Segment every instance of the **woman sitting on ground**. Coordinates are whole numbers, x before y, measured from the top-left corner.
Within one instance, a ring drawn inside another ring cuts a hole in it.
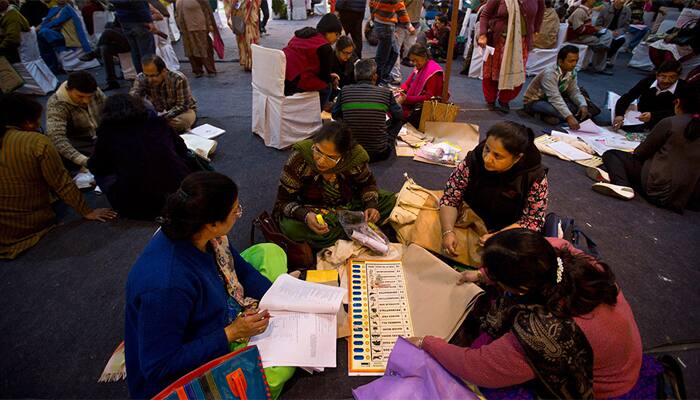
[[[175,192],[182,181],[192,170],[188,164],[188,150],[184,142],[172,129],[165,119],[147,110],[143,100],[124,93],[114,95],[108,98],[102,113],[100,126],[97,131],[97,139],[94,152],[88,162],[88,167],[96,177],[98,185],[106,195],[113,207],[123,216],[137,219],[152,220],[159,215],[168,194]]]
[[[347,238],[337,219],[335,212],[341,209],[364,212],[367,221],[376,223],[387,218],[394,206],[396,199],[395,194],[380,190],[368,166],[369,156],[362,146],[355,144],[349,128],[339,122],[331,122],[322,126],[312,139],[299,142],[293,146],[293,151],[283,168],[273,215],[279,222],[281,231],[292,240],[309,243],[315,250],[333,245],[338,239]],[[317,214],[321,214],[325,222],[321,224],[317,219]]]
[[[354,56],[355,48],[354,43],[350,37],[344,35],[339,38],[335,46],[335,57],[331,66],[331,76],[335,89],[339,89],[347,85],[356,83],[354,73],[354,64],[357,59],[355,55]]]
[[[409,339],[431,355],[452,374],[483,388],[504,388],[536,380],[540,398],[610,398],[627,394],[636,384],[642,364],[642,348],[640,335],[631,309],[618,285],[610,267],[583,253],[562,239],[546,238],[528,229],[513,229],[495,235],[485,243],[482,270],[464,272],[460,282],[478,282],[494,287],[497,296],[480,327],[481,335],[467,348],[451,345],[442,339],[430,336]]]
[[[498,231],[516,228],[526,228],[538,232],[544,224],[548,193],[548,185],[545,168],[541,165],[541,155],[534,143],[534,134],[531,129],[517,123],[506,121],[494,125],[486,134],[486,139],[467,155],[451,174],[440,202],[440,219],[442,227],[444,251],[451,256],[456,256],[464,244],[458,242],[454,230],[460,207],[463,201],[483,220],[489,232],[480,239],[481,244]]]
[[[0,97],[0,259],[13,259],[21,253],[35,245],[57,223],[52,204],[56,196],[76,210],[80,215],[89,220],[107,221],[116,217],[116,213],[109,209],[92,209],[87,203],[64,166],[61,158],[50,139],[40,132],[40,122],[43,109],[41,105],[31,98],[15,94],[10,94]]]
[[[442,96],[444,75],[442,68],[438,63],[431,59],[428,49],[422,44],[418,43],[409,48],[408,57],[415,67],[413,71],[401,86],[401,92],[396,101],[403,106],[404,114],[404,119],[415,127],[419,125],[423,102],[432,98]]]
[[[675,115],[661,120],[641,144],[631,153],[615,150],[606,151],[603,155],[604,168],[608,171],[597,168],[588,168],[587,175],[597,181],[592,187],[595,191],[615,197],[628,200],[633,198],[636,190],[653,203],[680,212],[686,208],[696,210],[700,208],[700,99],[698,86],[679,86],[676,90]]]
[[[287,271],[285,252],[276,245],[267,243],[254,246],[239,254],[229,243],[227,235],[242,214],[237,185],[229,178],[216,172],[197,172],[188,176],[174,194],[170,195],[158,221],[161,225],[130,271],[126,287],[125,351],[128,388],[131,398],[151,398],[177,379],[205,363],[245,346],[249,337],[261,334],[267,328],[270,316],[268,312],[257,310],[257,304],[276,278]],[[293,373],[294,367],[275,367],[264,370],[274,398],[278,396],[284,383]]]

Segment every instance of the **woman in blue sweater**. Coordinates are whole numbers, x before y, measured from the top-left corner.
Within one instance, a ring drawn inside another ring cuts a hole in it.
[[[244,345],[249,337],[262,333],[268,326],[269,314],[266,310],[258,311],[257,304],[276,277],[286,272],[286,254],[274,244],[263,244],[251,247],[240,255],[228,242],[227,234],[243,213],[238,198],[238,188],[230,178],[216,172],[197,172],[186,177],[177,191],[169,196],[159,221],[161,228],[154,236],[132,268],[126,287],[125,350],[128,387],[132,398],[150,398],[182,376],[205,363]],[[273,396],[278,395],[284,382],[293,374],[294,368],[266,369]]]

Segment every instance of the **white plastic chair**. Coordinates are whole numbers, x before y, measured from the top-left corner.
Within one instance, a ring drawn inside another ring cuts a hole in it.
[[[529,76],[533,76],[538,74],[551,64],[556,63],[558,51],[564,44],[568,27],[568,23],[560,23],[559,28],[557,42],[555,48],[549,49],[534,49],[529,53],[526,68],[526,74]]]
[[[20,62],[13,64],[13,68],[17,71],[24,81],[24,85],[17,89],[16,92],[25,94],[40,95],[45,95],[54,90],[58,85],[58,81],[56,77],[42,59],[39,51],[35,28],[32,27],[30,31],[21,33],[19,53],[20,57]]]
[[[266,146],[281,149],[286,148],[299,141],[310,137],[322,125],[319,92],[311,92],[299,93],[292,96],[284,96],[284,85],[286,65],[286,60],[284,52],[280,50],[267,48],[252,44],[252,131],[262,137]]]

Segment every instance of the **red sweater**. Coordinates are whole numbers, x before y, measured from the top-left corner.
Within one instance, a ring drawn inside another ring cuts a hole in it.
[[[642,346],[639,331],[631,309],[624,296],[620,290],[616,306],[601,305],[589,314],[573,318],[585,335],[593,349],[594,357],[593,373],[594,377],[593,387],[596,398],[607,398],[623,395],[633,388],[638,378],[642,362]],[[537,377],[525,358],[524,352],[515,336],[510,332],[494,341],[479,348],[467,348],[451,345],[438,337],[426,336],[423,342],[423,349],[430,354],[451,373],[478,386],[489,388],[498,388],[521,384]],[[582,252],[563,240],[548,238],[554,247],[566,247],[574,254]]]
[[[302,37],[295,35],[283,50],[286,57],[286,63],[285,80],[291,82],[295,82],[297,88],[303,91],[313,91],[322,90],[328,87],[328,82],[326,82],[319,77],[321,70],[321,62],[317,52],[320,47],[329,44],[322,34],[316,33],[308,37]]]
[[[420,95],[407,96],[402,106],[404,113],[404,118],[408,118],[415,108],[417,104],[421,104],[425,101],[429,100],[433,97],[438,96],[442,96],[443,86],[443,74],[435,74],[429,78],[425,84],[424,88]],[[402,85],[401,87],[406,93],[412,81],[407,80]]]

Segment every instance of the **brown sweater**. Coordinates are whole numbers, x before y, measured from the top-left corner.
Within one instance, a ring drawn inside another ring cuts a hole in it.
[[[36,132],[29,132],[10,129],[3,137],[0,149],[0,258],[14,258],[20,253],[36,244],[55,224],[55,215],[51,205],[55,194],[83,216],[92,211],[63,165],[59,154],[48,137]]]

